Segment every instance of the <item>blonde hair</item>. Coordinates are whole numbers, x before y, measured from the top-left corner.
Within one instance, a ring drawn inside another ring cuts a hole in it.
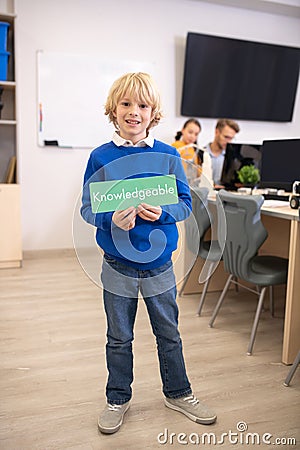
[[[149,74],[141,72],[137,72],[135,73],[128,73],[115,80],[109,92],[105,106],[105,115],[108,115],[109,121],[113,123],[116,128],[118,128],[118,124],[114,115],[117,105],[121,99],[125,97],[126,95],[136,99],[152,107],[152,119],[149,125],[148,130],[158,124],[162,116],[160,97],[158,90],[153,80]]]

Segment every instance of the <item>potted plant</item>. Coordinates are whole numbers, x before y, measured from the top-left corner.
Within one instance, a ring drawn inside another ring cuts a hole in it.
[[[260,180],[260,176],[259,169],[257,168],[253,165],[246,165],[241,168],[241,169],[237,171],[238,178],[241,183],[246,187],[250,187],[252,188],[256,186],[256,185]]]

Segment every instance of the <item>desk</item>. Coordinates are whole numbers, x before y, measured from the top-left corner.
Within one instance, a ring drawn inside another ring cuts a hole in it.
[[[261,249],[261,253],[266,253],[285,257],[289,259],[285,314],[283,341],[282,362],[286,364],[292,363],[300,348],[300,224],[298,210],[291,209],[288,202],[283,202],[284,206],[270,207],[262,206],[261,213],[262,220],[268,232],[268,237]],[[196,293],[201,291],[201,287],[197,281],[203,262],[199,257],[190,275],[183,294]],[[222,261],[212,277],[209,290],[214,291],[221,290],[227,277],[223,269]],[[215,217],[215,197],[209,198],[209,206]]]
[[[288,202],[286,206],[278,207],[268,207],[262,206],[262,220],[269,234],[266,244],[262,248],[262,252],[268,251],[268,253],[278,254],[289,258],[288,275],[286,295],[285,318],[283,339],[282,362],[286,364],[291,364],[296,356],[300,348],[300,224],[298,210],[290,209]]]

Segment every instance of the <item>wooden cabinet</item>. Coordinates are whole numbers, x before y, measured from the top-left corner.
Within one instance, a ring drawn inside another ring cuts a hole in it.
[[[12,14],[0,14],[0,22],[10,23],[7,32],[7,41],[6,48],[9,53],[7,68],[7,80],[0,80],[0,162],[0,182],[3,183],[7,181],[9,169],[13,160],[17,153],[17,131],[16,108],[16,91],[14,47],[15,37],[15,16]],[[14,170],[13,177],[10,177],[10,181],[16,182],[16,174]]]
[[[0,185],[0,268],[20,267],[22,263],[21,227],[20,208],[20,186],[17,184],[12,184],[4,183]]]
[[[0,22],[4,22],[10,24],[7,31],[6,50],[9,54],[7,66],[7,75],[6,80],[0,80],[0,168],[0,268],[13,267],[20,267],[22,260],[21,231],[20,206],[20,187],[17,183],[16,161],[17,157],[17,135],[16,96],[15,61],[15,15],[7,13],[0,13]]]

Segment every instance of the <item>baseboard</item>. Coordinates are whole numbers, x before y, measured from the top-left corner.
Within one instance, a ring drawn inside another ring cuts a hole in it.
[[[35,250],[31,250],[23,251],[23,260],[42,259],[47,258],[47,259],[51,258],[64,257],[75,257],[76,255],[74,248],[71,248],[67,249],[49,249]]]

